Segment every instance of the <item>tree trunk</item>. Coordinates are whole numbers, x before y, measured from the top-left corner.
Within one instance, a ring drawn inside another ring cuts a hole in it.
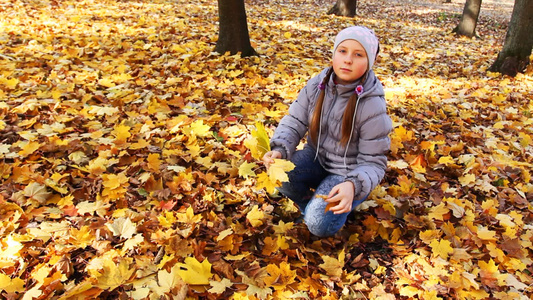
[[[523,72],[529,63],[529,56],[531,55],[533,46],[533,0],[516,0],[514,6],[511,18],[507,32],[503,48],[496,60],[488,70],[500,73],[515,77],[518,72]]]
[[[357,0],[337,0],[336,4],[328,11],[328,14],[332,14],[340,16],[350,17],[354,17],[356,14]]]
[[[219,22],[219,37],[215,47],[215,51],[222,54],[228,52],[233,55],[240,52],[242,57],[255,55],[257,54],[251,45],[249,36],[244,0],[218,0]]]
[[[475,36],[475,31],[478,19],[481,6],[482,0],[466,0],[466,1],[460,21],[456,28],[452,31],[458,35],[465,36],[470,38]]]

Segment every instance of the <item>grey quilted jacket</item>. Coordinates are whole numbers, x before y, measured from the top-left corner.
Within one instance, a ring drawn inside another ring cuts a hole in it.
[[[358,82],[348,85],[334,84],[334,73],[326,87],[322,116],[320,139],[317,146],[308,138],[306,147],[312,147],[315,151],[318,149],[317,159],[328,172],[339,175],[346,176],[346,180],[354,183],[355,189],[354,200],[358,200],[368,195],[380,182],[384,177],[387,165],[386,153],[390,148],[389,134],[392,129],[392,122],[387,113],[383,87],[373,71],[369,71],[363,92],[360,96],[356,112],[353,134],[349,144],[345,147],[340,144],[342,121],[343,115],[346,105]],[[327,74],[327,68],[318,75],[310,79],[307,84],[300,92],[295,102],[291,104],[288,114],[282,118],[271,140],[271,148],[282,153],[283,158],[290,159],[296,148],[308,130],[308,126],[311,119],[320,90],[319,85]]]

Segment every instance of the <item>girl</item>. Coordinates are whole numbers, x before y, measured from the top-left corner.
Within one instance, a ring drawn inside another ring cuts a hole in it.
[[[363,202],[369,194],[383,179],[387,164],[386,152],[390,149],[390,140],[388,136],[392,128],[392,122],[387,113],[383,87],[372,70],[379,48],[378,38],[367,27],[353,26],[343,30],[336,36],[333,49],[332,65],[310,80],[290,107],[288,115],[282,118],[271,140],[271,150],[263,156],[263,162],[268,167],[276,159],[281,158],[290,159],[296,166],[288,175],[290,179],[279,188],[280,192],[298,204],[304,216],[304,221],[312,234],[322,237],[334,235],[344,224],[351,209]],[[307,132],[307,143],[302,150],[296,151],[297,145]]]

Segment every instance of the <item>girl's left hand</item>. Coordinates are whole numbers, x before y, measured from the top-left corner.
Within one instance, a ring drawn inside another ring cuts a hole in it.
[[[348,213],[352,210],[352,206],[354,195],[354,186],[352,182],[346,181],[335,186],[330,192],[327,199],[325,201],[329,203],[339,203],[328,210],[336,214]]]

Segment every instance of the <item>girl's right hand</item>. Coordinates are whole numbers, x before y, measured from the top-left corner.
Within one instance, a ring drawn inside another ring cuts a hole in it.
[[[274,159],[278,159],[282,158],[282,156],[281,152],[274,150],[266,153],[265,154],[262,159],[264,164],[268,169],[271,163],[272,164],[274,163]]]

